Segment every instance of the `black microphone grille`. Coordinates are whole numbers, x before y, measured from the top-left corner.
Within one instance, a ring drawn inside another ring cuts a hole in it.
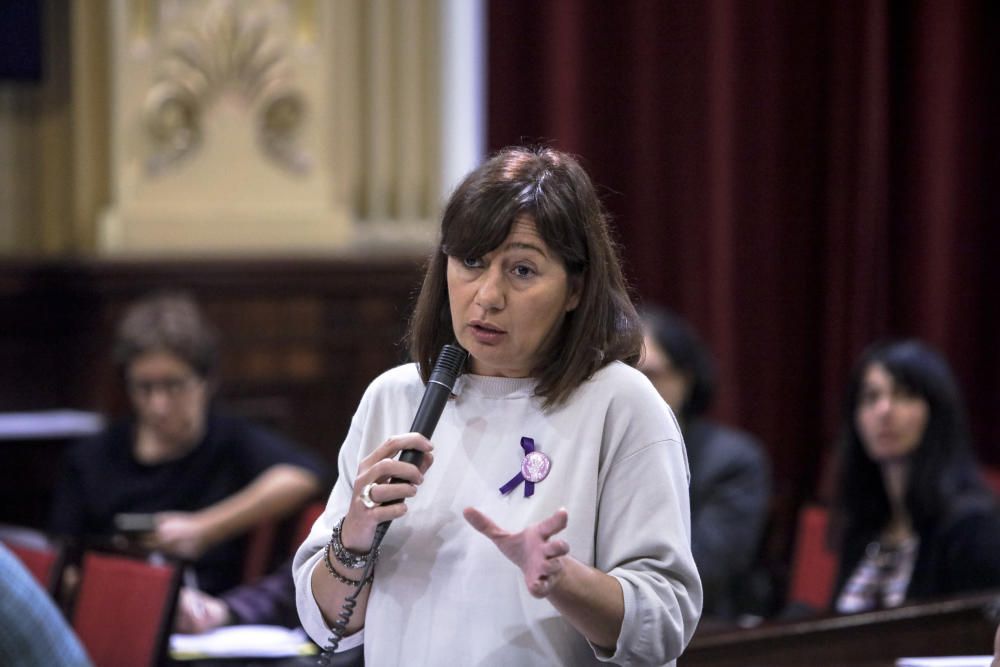
[[[452,390],[457,378],[461,373],[469,353],[458,345],[445,344],[438,357],[428,382],[440,384]]]

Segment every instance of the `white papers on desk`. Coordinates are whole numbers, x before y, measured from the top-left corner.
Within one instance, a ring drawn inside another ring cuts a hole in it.
[[[0,440],[40,440],[62,438],[76,438],[98,433],[104,426],[103,416],[93,412],[73,410],[46,410],[30,412],[0,412]]]
[[[993,657],[988,655],[976,655],[974,656],[919,657],[913,657],[899,658],[896,662],[896,667],[990,667]]]
[[[318,648],[309,641],[305,633],[301,628],[291,629],[279,626],[261,625],[237,625],[223,627],[201,634],[172,634],[170,638],[170,654],[174,660],[192,660],[210,657],[254,658],[277,657],[284,657],[315,654]]]

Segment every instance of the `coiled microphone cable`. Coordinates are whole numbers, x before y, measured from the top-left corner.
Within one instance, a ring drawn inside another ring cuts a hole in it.
[[[453,391],[456,380],[461,373],[469,353],[456,344],[445,344],[439,354],[420,403],[410,431],[418,433],[429,439],[435,428],[445,405]],[[334,654],[346,632],[348,624],[357,605],[357,598],[370,579],[375,562],[375,555],[392,521],[384,521],[377,526],[369,553],[374,555],[367,561],[357,589],[345,598],[341,610],[331,628],[331,634],[318,664],[326,666],[331,665]],[[422,459],[422,452],[410,449],[402,451],[398,460],[419,465]],[[402,499],[383,504],[396,504]],[[389,484],[400,480],[390,479]]]

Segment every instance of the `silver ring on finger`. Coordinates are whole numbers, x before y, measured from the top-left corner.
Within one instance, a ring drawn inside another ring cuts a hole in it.
[[[360,495],[360,499],[366,508],[371,509],[376,507],[380,504],[376,502],[371,498],[371,490],[378,484],[375,482],[371,482],[363,487],[363,489]]]

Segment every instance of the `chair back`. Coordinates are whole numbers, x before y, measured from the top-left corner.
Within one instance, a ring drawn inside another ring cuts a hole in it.
[[[3,541],[9,550],[21,561],[43,589],[54,597],[57,591],[60,581],[63,562],[63,553],[61,548],[55,544],[45,545],[28,545],[12,541]]]
[[[270,520],[260,522],[249,531],[243,570],[243,584],[252,584],[273,571],[275,561],[283,562],[286,549],[293,555],[311,531],[312,525],[325,509],[325,502],[313,501],[303,506],[299,511],[286,521]]]
[[[23,564],[44,590],[54,597],[57,595],[61,581],[63,567],[65,563],[65,549],[61,543],[53,540],[45,533],[37,529],[5,524],[0,526],[0,539],[7,547]]]
[[[790,604],[801,603],[818,610],[827,609],[830,605],[838,566],[836,554],[829,548],[827,541],[829,514],[827,508],[814,504],[808,504],[800,508],[791,570],[788,598]]]
[[[983,469],[983,475],[988,485],[996,495],[1000,496],[1000,467],[994,466],[985,466]]]
[[[258,523],[248,533],[244,557],[242,579],[243,584],[252,584],[260,579],[270,571],[273,558],[279,525],[279,520],[266,520]]]
[[[298,516],[290,545],[290,555],[294,556],[300,545],[305,541],[312,529],[313,525],[326,508],[325,502],[316,501],[308,504],[302,509]]]
[[[174,562],[156,563],[130,556],[89,551],[83,556],[80,586],[74,606],[72,625],[96,667],[155,667],[165,661],[169,636],[173,623],[180,583],[181,567]]]

